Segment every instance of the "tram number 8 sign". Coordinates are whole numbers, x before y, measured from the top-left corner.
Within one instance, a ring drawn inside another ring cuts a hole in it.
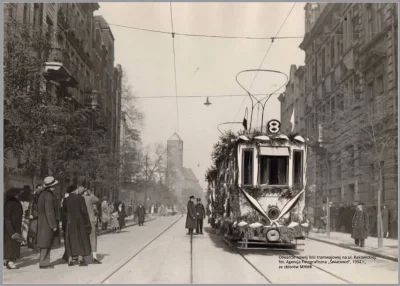
[[[267,124],[267,131],[270,133],[275,134],[279,132],[280,130],[281,123],[277,120],[275,119],[270,120]]]

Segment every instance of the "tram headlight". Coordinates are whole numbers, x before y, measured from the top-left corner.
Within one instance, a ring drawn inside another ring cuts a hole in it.
[[[268,210],[268,215],[270,219],[275,220],[279,217],[280,211],[278,207],[276,206],[270,206]]]
[[[267,232],[267,237],[268,241],[275,242],[279,240],[280,238],[280,234],[276,229],[272,229]]]

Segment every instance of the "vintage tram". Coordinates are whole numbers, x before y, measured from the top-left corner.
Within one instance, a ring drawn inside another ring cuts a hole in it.
[[[208,183],[207,202],[207,209],[209,216],[209,222],[229,245],[242,249],[291,250],[300,250],[298,240],[304,239],[308,224],[303,215],[305,196],[307,145],[306,139],[298,134],[282,134],[279,129],[280,123],[276,120],[271,120],[267,126],[267,132],[263,133],[259,131],[243,131],[236,134],[229,132],[222,135],[219,142],[214,146],[213,156],[213,166],[207,171],[206,179]]]

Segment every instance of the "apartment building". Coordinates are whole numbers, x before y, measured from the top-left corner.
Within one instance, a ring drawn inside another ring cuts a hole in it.
[[[293,91],[291,84],[296,88],[295,66],[291,70],[290,81],[281,97],[281,114],[284,128],[290,128],[290,119],[294,110],[295,130],[300,131],[304,127],[305,134],[314,144],[309,153],[308,162],[308,187],[316,193],[308,198],[311,205],[320,206],[327,198],[334,203],[353,203],[361,200],[369,207],[375,207],[378,201],[378,188],[382,189],[380,201],[388,206],[391,213],[392,225],[397,225],[397,176],[398,171],[397,152],[397,113],[398,107],[397,96],[397,3],[306,3],[305,8],[305,35],[300,47],[305,52],[304,83],[304,97],[301,86],[297,85],[298,91]],[[373,138],[367,138],[368,130],[376,130]],[[379,157],[375,156],[374,150],[379,150]],[[357,128],[366,132],[358,132],[354,132]]]

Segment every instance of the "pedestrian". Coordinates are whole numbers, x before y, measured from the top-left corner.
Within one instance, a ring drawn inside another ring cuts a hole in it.
[[[127,210],[128,219],[132,219],[133,211],[132,205],[130,203]]]
[[[20,251],[21,243],[25,240],[21,234],[22,223],[23,215],[23,208],[21,203],[18,198],[20,194],[20,190],[16,189],[12,189],[7,191],[4,198],[4,245],[4,265],[6,268],[11,270],[20,268],[13,263],[20,258]]]
[[[70,194],[76,190],[78,186],[74,185],[70,185],[67,189],[66,193],[61,203],[61,215],[62,227],[64,243],[64,253],[62,257],[62,259],[68,263],[68,257],[66,243],[67,223],[67,215],[65,203],[66,198],[68,198]]]
[[[205,218],[205,210],[204,206],[201,202],[201,198],[197,198],[197,203],[195,207],[196,209],[196,215],[197,223],[196,234],[203,234],[203,221]]]
[[[383,205],[382,214],[382,229],[384,237],[389,237],[389,231],[390,215],[389,208],[388,210],[387,205]]]
[[[118,210],[119,209],[115,208],[111,211],[110,227],[111,227],[113,231],[113,233],[116,233],[118,228],[120,227],[118,219]],[[113,207],[112,204],[111,207]]]
[[[29,206],[33,196],[32,191],[28,185],[25,185],[22,189],[18,198],[23,208],[22,230],[22,236],[24,237],[24,241],[21,244],[21,246],[27,246],[28,235],[29,229]]]
[[[28,248],[31,249],[35,249],[36,247],[36,241],[38,225],[38,199],[40,194],[43,189],[43,187],[40,183],[39,185],[37,185],[29,205],[28,210],[29,225],[27,242],[28,244]]]
[[[145,207],[141,204],[139,204],[138,208],[137,206],[136,214],[138,218],[138,220],[139,226],[143,226],[144,224],[146,211]]]
[[[360,202],[357,207],[357,209],[353,217],[352,222],[352,235],[351,237],[355,240],[355,244],[358,246],[363,247],[365,246],[365,240],[368,236],[369,228],[369,217],[367,213],[364,209],[363,207],[363,203]]]
[[[327,217],[327,213],[325,203],[324,205],[323,203],[322,208],[319,213],[319,222],[317,232],[322,228],[322,232],[324,232],[326,228]]]
[[[102,230],[106,230],[107,229],[107,225],[109,220],[109,207],[107,201],[107,197],[103,197],[103,201],[101,205],[101,216],[102,226]]]
[[[79,266],[88,266],[84,259],[84,256],[89,256],[91,253],[91,246],[90,241],[91,225],[87,209],[85,200],[82,195],[85,190],[83,186],[80,186],[75,190],[65,199],[63,207],[67,215],[66,240],[66,246],[68,258],[68,265],[73,266],[73,257],[78,257]]]
[[[54,177],[50,176],[44,179],[44,189],[40,194],[38,200],[38,225],[37,246],[40,250],[39,268],[44,269],[50,269],[55,267],[50,264],[50,256],[51,248],[58,247],[60,244],[60,240],[59,219],[60,221],[57,199],[54,193],[56,184],[58,186],[58,181]]]
[[[92,263],[95,264],[101,264],[97,257],[97,230],[96,226],[97,216],[97,205],[100,200],[93,194],[90,190],[86,189],[84,195],[84,197],[91,225],[90,242],[92,254]]]
[[[197,225],[196,218],[196,208],[194,202],[195,198],[194,196],[190,196],[189,203],[188,201],[187,208],[186,229],[188,230],[187,236],[188,235],[193,235],[193,230],[196,229]]]
[[[125,225],[125,221],[126,215],[125,206],[121,201],[118,205],[118,217],[120,232]]]

